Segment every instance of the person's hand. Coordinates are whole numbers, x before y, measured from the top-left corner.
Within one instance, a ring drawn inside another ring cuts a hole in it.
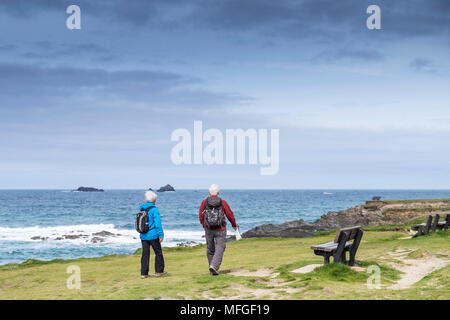
[[[236,231],[238,230],[238,225],[237,224],[236,226],[232,228]]]
[[[164,239],[165,238],[159,238],[160,243],[162,243]]]

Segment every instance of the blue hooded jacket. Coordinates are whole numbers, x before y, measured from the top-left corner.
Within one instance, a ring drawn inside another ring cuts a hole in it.
[[[148,203],[145,203],[140,206],[140,210],[145,210],[153,205],[154,207],[148,211],[149,221],[149,228],[150,228],[149,232],[148,232],[144,234],[140,234],[140,239],[143,240],[152,240],[160,238],[164,238],[164,233],[162,228],[161,219],[158,208],[156,208],[155,204],[151,202],[146,202]]]

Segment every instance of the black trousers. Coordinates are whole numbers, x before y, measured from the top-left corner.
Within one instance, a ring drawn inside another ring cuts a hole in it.
[[[149,271],[150,249],[150,245],[155,253],[155,272],[160,273],[164,272],[164,259],[160,242],[158,238],[153,240],[141,240],[142,244],[141,268],[141,275],[148,275]]]

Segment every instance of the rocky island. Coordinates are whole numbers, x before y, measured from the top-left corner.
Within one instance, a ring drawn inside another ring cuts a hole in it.
[[[91,187],[79,187],[78,189],[74,190],[71,191],[74,192],[104,192],[104,190],[102,189],[98,189]]]
[[[426,199],[422,200],[376,200],[368,201],[364,204],[347,209],[338,211],[330,211],[314,222],[308,222],[302,219],[300,220],[289,221],[281,224],[267,224],[261,225],[249,230],[243,234],[243,238],[264,237],[275,237],[292,238],[313,236],[319,231],[326,231],[344,227],[355,226],[405,224],[417,218],[422,218],[431,215],[439,214],[442,216],[450,212],[450,199]]]
[[[174,192],[176,190],[169,184],[168,184],[164,186],[159,188],[157,191],[158,192],[172,192],[170,191]]]

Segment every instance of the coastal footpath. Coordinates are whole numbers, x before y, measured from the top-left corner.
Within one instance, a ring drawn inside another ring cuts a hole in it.
[[[307,232],[318,230],[313,236],[301,237],[292,237],[293,231],[289,222],[275,227],[284,237],[246,238],[228,243],[219,277],[209,275],[205,244],[189,247],[163,248],[168,276],[140,279],[140,248],[132,255],[113,255],[95,258],[83,258],[68,260],[57,259],[50,261],[28,260],[20,264],[14,263],[0,266],[0,299],[140,299],[147,300],[192,299],[197,300],[214,299],[420,299],[450,300],[450,253],[449,249],[450,231],[440,230],[426,236],[414,237],[409,230],[412,225],[423,222],[428,214],[446,213],[450,199],[437,200],[385,201],[370,202],[347,210],[328,213],[315,222]],[[362,267],[350,267],[346,265],[333,263],[323,266],[323,257],[314,255],[311,246],[334,240],[336,226],[345,226],[363,224],[364,233],[356,257]],[[375,289],[369,286],[374,268],[379,270],[379,287]],[[79,286],[74,288],[71,278],[73,270],[79,270]],[[266,236],[271,228],[265,226]],[[300,220],[299,226],[307,225]]]
[[[395,231],[397,227],[390,227],[385,231],[379,231],[374,227],[364,227],[364,235],[356,256],[362,267],[352,268],[342,264],[332,264],[322,266],[323,258],[315,255],[309,247],[332,240],[335,235],[334,231],[312,237],[300,238],[256,238],[240,240],[228,243],[219,277],[209,276],[205,244],[183,248],[163,248],[168,276],[140,279],[140,250],[131,255],[119,255],[69,260],[42,261],[30,260],[24,263],[0,266],[0,299],[144,299],[157,300],[180,299],[353,299],[450,299],[450,270],[449,231],[439,231],[427,236],[413,238],[404,231]],[[367,285],[373,266],[380,269],[380,289],[371,289]],[[80,268],[80,287],[75,289],[67,286],[72,268]],[[305,274],[292,272],[297,269],[321,266]]]
[[[360,226],[402,225],[410,222],[415,219],[424,218],[430,215],[440,214],[441,217],[450,212],[450,199],[425,199],[421,200],[392,200],[368,201],[364,204],[347,209],[338,211],[330,211],[315,222],[307,222],[302,219],[300,220],[289,221],[281,224],[267,224],[261,225],[249,230],[243,234],[243,238],[264,237],[298,238],[312,236],[321,231],[333,230],[339,228],[359,225]]]

